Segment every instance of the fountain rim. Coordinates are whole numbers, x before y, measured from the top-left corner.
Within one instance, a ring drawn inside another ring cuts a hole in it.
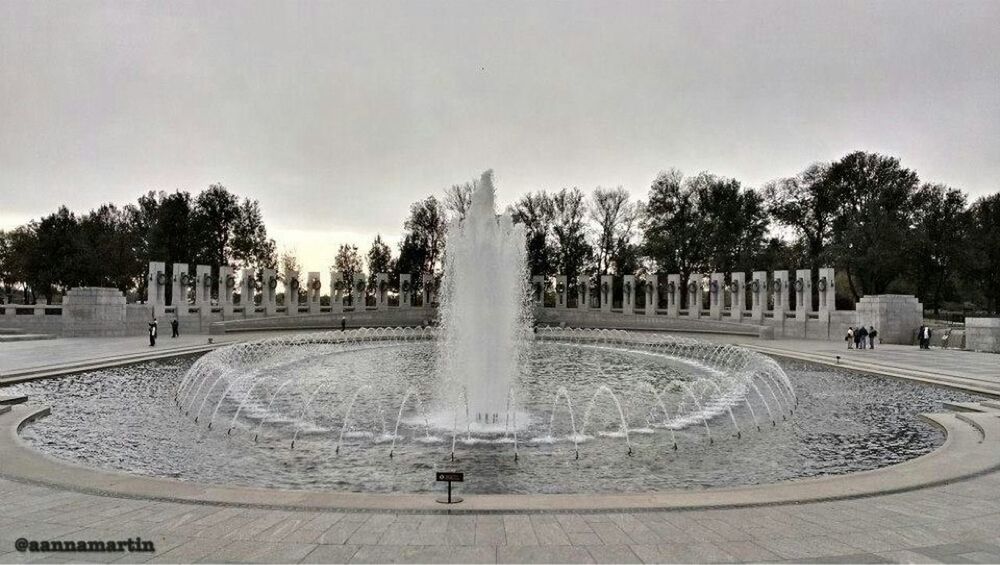
[[[832,476],[804,478],[743,487],[714,487],[703,489],[680,489],[624,494],[469,494],[461,506],[445,508],[434,502],[434,493],[364,493],[324,490],[281,489],[204,484],[95,468],[57,458],[36,449],[21,438],[19,431],[31,422],[50,414],[50,407],[18,405],[0,418],[8,433],[0,433],[0,451],[6,455],[0,463],[0,477],[14,481],[103,496],[210,505],[310,511],[369,511],[403,513],[456,513],[658,511],[664,510],[737,508],[849,499],[896,493],[943,485],[1000,470],[1000,450],[990,448],[1000,437],[1000,420],[996,413],[920,414],[923,419],[945,431],[945,442],[935,450],[920,457],[878,469]]]

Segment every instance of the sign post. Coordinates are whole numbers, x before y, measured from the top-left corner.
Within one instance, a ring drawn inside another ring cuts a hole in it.
[[[436,482],[448,482],[447,498],[442,497],[436,498],[436,502],[448,504],[459,503],[464,499],[458,496],[452,497],[452,482],[464,482],[464,473],[458,472],[436,472]]]

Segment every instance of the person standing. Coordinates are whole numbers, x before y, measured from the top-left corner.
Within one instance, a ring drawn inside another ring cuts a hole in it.
[[[925,325],[923,328],[923,349],[930,349],[930,344],[932,333],[931,327]]]
[[[848,344],[848,349],[852,349],[854,344],[854,332],[853,327],[848,327],[847,334],[845,338]]]
[[[867,344],[868,331],[863,325],[859,327],[856,333],[858,340],[858,349],[865,349]]]
[[[176,338],[179,337],[179,322],[177,318],[174,318],[171,322],[172,338]]]
[[[342,316],[341,323],[341,328],[342,332],[345,331],[346,331],[346,316]]]
[[[152,321],[148,325],[149,342],[150,347],[156,346],[155,345],[157,334],[157,321],[155,316]]]
[[[876,338],[878,334],[877,330],[871,325],[868,332],[869,342],[869,348],[874,350],[875,342]]]

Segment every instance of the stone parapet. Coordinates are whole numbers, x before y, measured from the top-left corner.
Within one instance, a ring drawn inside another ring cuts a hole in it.
[[[66,337],[86,336],[119,337],[126,335],[126,298],[118,289],[97,287],[77,287],[69,290],[64,298],[62,311],[63,325],[62,335]]]
[[[966,318],[965,323],[965,348],[969,350],[987,352],[1000,353],[1000,318]]]

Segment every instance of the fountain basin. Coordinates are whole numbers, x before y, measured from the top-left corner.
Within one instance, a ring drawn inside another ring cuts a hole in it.
[[[751,356],[752,362],[780,368],[793,384],[798,406],[772,402],[773,424],[759,398],[747,407],[737,389],[696,385],[698,399],[723,401],[697,410],[685,393],[665,401],[671,416],[665,419],[650,389],[669,392],[672,382],[694,383],[717,375],[722,364],[735,362],[744,350],[684,340],[670,342],[702,357],[655,351],[662,336],[570,331],[545,334],[531,344],[528,368],[512,413],[518,419],[505,429],[455,425],[454,410],[434,404],[432,335],[411,333],[405,339],[371,332],[346,345],[326,342],[278,347],[273,342],[259,347],[262,366],[256,401],[245,403],[232,432],[227,434],[244,386],[257,381],[241,369],[194,394],[188,368],[213,362],[210,356],[122,368],[21,385],[17,389],[53,406],[53,415],[25,427],[22,437],[43,452],[96,467],[207,484],[364,492],[422,493],[435,489],[434,470],[465,470],[465,493],[628,493],[766,484],[791,479],[876,469],[928,453],[945,440],[940,430],[916,418],[917,413],[939,411],[942,402],[977,400],[975,395],[847,373],[799,363],[779,363]],[[345,427],[345,408],[352,398],[358,411]],[[292,370],[302,374],[274,396]],[[323,378],[341,388],[324,397]],[[368,386],[379,394],[367,395],[348,383]],[[227,387],[233,399],[215,404]],[[314,395],[312,408],[303,410],[309,395]],[[737,402],[725,402],[726,390]]]

